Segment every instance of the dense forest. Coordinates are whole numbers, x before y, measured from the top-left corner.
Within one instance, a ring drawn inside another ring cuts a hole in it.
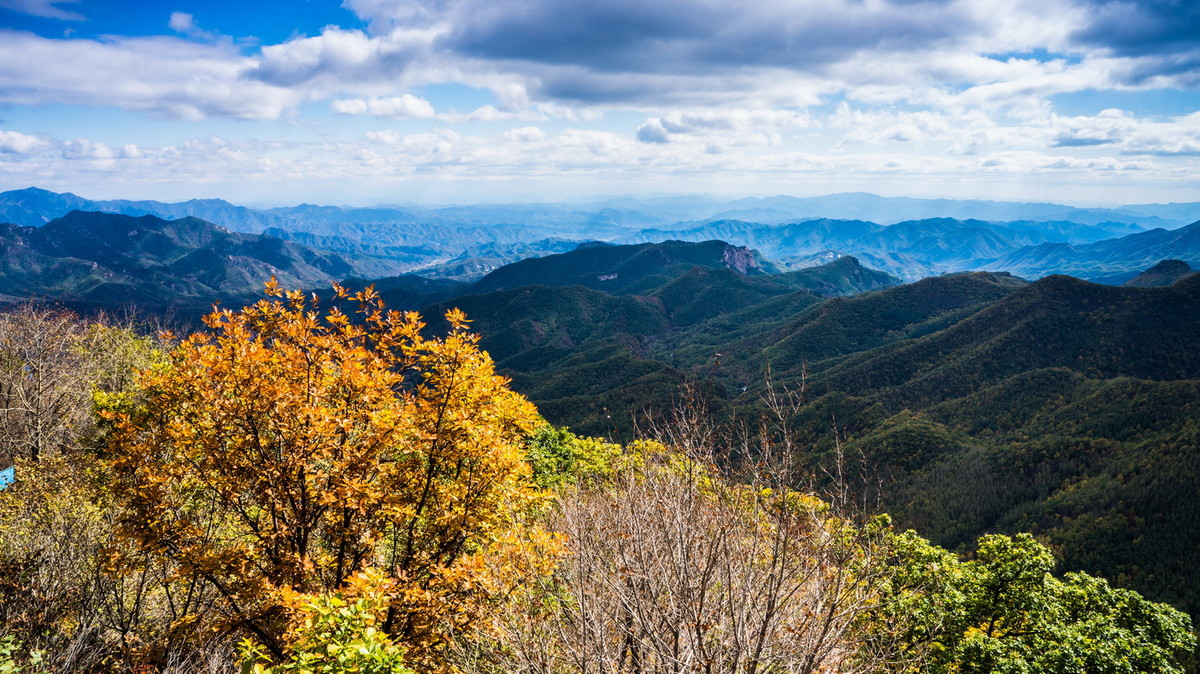
[[[330,304],[270,283],[267,298],[241,310],[218,309],[189,337],[132,322],[27,305],[2,315],[3,457],[15,464],[18,480],[0,492],[0,665],[5,671],[548,672],[786,671],[791,672],[1182,672],[1196,641],[1187,614],[1083,572],[1056,573],[1054,552],[1028,534],[981,536],[955,555],[865,506],[851,482],[857,448],[834,433],[828,450],[807,436],[804,414],[824,415],[823,366],[794,381],[786,371],[755,390],[756,427],[714,406],[716,383],[695,379],[664,393],[660,411],[626,439],[589,437],[552,424],[496,370],[466,314],[451,308],[430,329],[416,314],[389,311],[374,290],[337,290]],[[886,417],[861,444],[903,457],[915,490],[926,458],[904,454],[936,437],[950,448],[962,439],[948,415],[970,410],[889,413],[882,398],[860,412]],[[1122,395],[1083,378],[1074,384],[1079,397]],[[824,479],[813,480],[806,462],[815,452],[830,460]],[[1005,298],[1006,280],[966,280]],[[801,293],[818,310],[821,296],[799,289],[766,301]],[[831,358],[842,358],[847,346],[830,343]],[[844,357],[836,367],[853,373],[858,364]],[[887,345],[891,331],[862,339]],[[1064,414],[1061,428],[1081,423]]]
[[[1194,336],[1200,333],[1200,275],[1171,275],[1156,287],[1109,287],[1059,275],[1030,282],[1005,274],[980,272],[943,276],[857,294],[852,286],[819,294],[803,287],[756,294],[746,289],[756,279],[775,280],[782,275],[750,276],[695,266],[666,281],[647,274],[648,290],[606,292],[578,286],[541,285],[463,296],[431,306],[432,315],[453,305],[464,307],[498,365],[552,422],[588,434],[630,440],[686,381],[703,391],[714,416],[757,426],[768,381],[803,391],[807,402],[790,422],[808,448],[798,469],[824,475],[838,443],[857,458],[882,509],[939,544],[966,554],[980,534],[1033,532],[1052,547],[1066,569],[1098,574],[1200,616],[1200,585],[1189,561],[1200,556],[1200,500],[1194,491],[1200,372]],[[844,259],[806,273],[857,278],[856,262]]]

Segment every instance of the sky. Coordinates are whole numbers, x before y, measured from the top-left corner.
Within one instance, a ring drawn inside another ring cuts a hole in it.
[[[1200,201],[1200,2],[1191,0],[672,0],[173,0],[0,0],[0,190],[37,186],[93,198],[223,198],[245,204],[458,203],[565,199],[618,194],[815,195],[859,190],[892,196],[961,197],[1085,204]]]

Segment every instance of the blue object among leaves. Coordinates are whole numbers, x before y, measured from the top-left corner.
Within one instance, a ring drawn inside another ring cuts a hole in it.
[[[0,471],[0,490],[4,489],[15,481],[15,467],[10,467]]]

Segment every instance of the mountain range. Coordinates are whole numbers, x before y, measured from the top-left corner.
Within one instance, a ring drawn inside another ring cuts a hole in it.
[[[265,282],[274,276],[287,287],[326,286],[332,281],[355,275],[379,276],[396,270],[397,265],[386,261],[348,258],[268,236],[234,233],[192,216],[168,221],[149,215],[137,217],[105,213],[73,211],[38,228],[0,223],[0,293],[9,299],[46,299],[85,306],[112,306],[129,303],[151,306],[191,307],[202,311],[214,301],[243,299],[260,293]]]
[[[1033,279],[1058,272],[1098,280],[1139,272],[1160,259],[1173,258],[1200,265],[1200,254],[1192,237],[1170,233],[1200,218],[1200,204],[1145,205],[1103,209],[1005,202],[886,198],[862,193],[808,198],[778,197],[724,201],[707,198],[622,198],[586,203],[482,205],[435,208],[414,206],[362,208],[309,205],[254,209],[215,199],[174,203],[122,200],[97,201],[31,188],[0,193],[0,222],[36,227],[76,209],[168,218],[199,217],[235,232],[263,234],[358,259],[374,259],[423,276],[471,282],[511,262],[569,251],[581,243],[596,241],[618,244],[721,240],[754,249],[781,268],[804,268],[850,254],[868,266],[910,281],[943,273],[980,269],[1006,271]]]

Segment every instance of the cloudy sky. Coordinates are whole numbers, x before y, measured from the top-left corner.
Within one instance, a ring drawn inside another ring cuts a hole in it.
[[[889,195],[976,197],[1098,204],[1200,200],[1200,2],[1189,0],[346,0],[139,1],[135,0],[0,0],[0,189],[38,186],[100,199],[221,197],[244,203],[464,202],[639,193],[792,194],[801,196],[860,190]]]

